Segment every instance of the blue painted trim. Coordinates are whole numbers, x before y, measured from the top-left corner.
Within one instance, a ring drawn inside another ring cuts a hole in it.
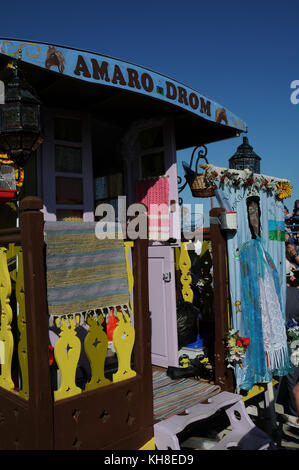
[[[67,47],[38,42],[12,39],[0,39],[0,53],[16,58],[21,54],[22,61],[50,70],[56,73],[92,83],[96,83],[115,88],[122,89],[144,95],[169,103],[210,121],[219,123],[228,127],[243,131],[247,130],[246,123],[221,105],[207,98],[197,91],[161,74],[128,62],[91,52]]]

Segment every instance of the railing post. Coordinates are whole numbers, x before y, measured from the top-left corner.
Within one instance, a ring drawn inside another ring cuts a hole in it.
[[[210,210],[210,231],[212,246],[213,274],[214,282],[214,306],[215,328],[215,344],[214,348],[215,370],[215,381],[225,391],[234,392],[234,379],[232,371],[226,367],[225,362],[224,338],[229,326],[228,322],[229,306],[229,293],[227,255],[227,250],[226,241],[221,231],[220,226],[216,221],[220,214],[226,211],[222,208],[215,208]]]
[[[153,421],[153,415],[152,402],[153,398],[152,379],[151,350],[151,332],[149,306],[148,268],[148,240],[141,239],[137,239],[134,243],[133,273],[134,275],[134,324],[136,333],[135,348],[135,354],[134,363],[136,372],[142,376],[143,388],[143,425],[152,427]]]
[[[28,197],[21,200],[20,211],[20,219],[21,241],[23,250],[24,272],[24,283],[27,329],[28,355],[29,395],[29,404],[31,416],[31,429],[27,431],[32,433],[32,449],[53,449],[53,406],[52,402],[49,363],[49,354],[48,350],[49,340],[47,310],[44,259],[44,221],[42,212],[43,204],[41,200],[35,197]]]

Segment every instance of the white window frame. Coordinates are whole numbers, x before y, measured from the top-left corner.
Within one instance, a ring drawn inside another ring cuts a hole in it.
[[[81,210],[83,214],[83,221],[86,222],[94,221],[94,191],[93,178],[92,155],[90,116],[87,113],[71,112],[67,110],[54,110],[44,109],[43,122],[45,138],[42,149],[39,161],[41,180],[39,187],[39,196],[43,199],[44,205],[43,212],[46,221],[57,221],[56,214],[57,210]],[[83,204],[56,204],[56,176],[82,178],[83,188]],[[74,147],[80,147],[82,150],[82,174],[64,172],[56,172],[55,167],[55,146],[56,144]],[[54,132],[54,119],[59,117],[69,119],[80,119],[82,123],[82,142],[76,142],[59,140],[55,139]]]

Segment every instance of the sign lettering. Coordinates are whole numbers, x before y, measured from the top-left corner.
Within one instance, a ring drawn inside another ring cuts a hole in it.
[[[131,88],[142,89],[148,93],[153,93],[155,86],[153,77],[147,72],[142,73],[140,76],[137,70],[129,67],[124,71],[118,64],[114,64],[113,69],[107,61],[103,61],[100,63],[94,58],[90,59],[91,64],[92,76],[89,68],[82,55],[78,54],[77,61],[74,71],[74,75],[81,76],[88,78],[92,77],[94,79],[112,83],[116,85],[127,86]],[[193,92],[189,93],[184,87],[176,85],[169,81],[165,81],[166,91],[165,98],[175,101],[193,109],[194,110],[198,109],[200,103],[200,113],[211,116],[210,101],[198,96]],[[161,85],[157,86],[157,93],[163,95],[164,95],[164,91]]]

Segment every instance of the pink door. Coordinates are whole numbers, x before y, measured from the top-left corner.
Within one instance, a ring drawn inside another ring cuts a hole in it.
[[[173,366],[177,366],[178,362],[178,349],[177,332],[176,309],[175,277],[174,262],[174,249],[169,246],[151,246],[149,249],[149,307],[151,318],[151,335],[152,357],[152,364],[163,367]]]

